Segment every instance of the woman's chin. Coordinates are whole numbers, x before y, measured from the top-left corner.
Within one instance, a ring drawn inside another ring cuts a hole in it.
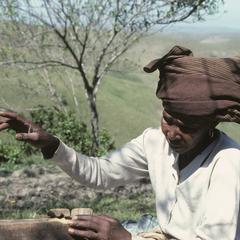
[[[184,146],[180,145],[175,145],[169,144],[172,150],[179,154],[182,154],[186,152],[186,148]]]

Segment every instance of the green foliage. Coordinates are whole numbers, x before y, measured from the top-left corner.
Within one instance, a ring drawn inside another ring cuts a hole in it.
[[[0,164],[3,163],[8,162],[10,164],[15,164],[20,163],[20,160],[23,156],[23,152],[21,148],[18,147],[20,146],[9,144],[7,144],[3,143],[0,139]]]
[[[31,155],[27,156],[26,155],[22,150],[18,158],[17,157],[17,161],[14,162],[11,158],[12,157],[7,155],[7,157],[8,157],[6,162],[0,162],[0,176],[7,176],[13,173],[14,171],[22,169],[27,168],[31,165],[38,166],[44,166],[48,168],[48,169],[52,169],[56,166],[54,164],[48,161],[44,160],[40,154]],[[14,147],[19,150],[22,145],[21,143],[19,148],[19,144]],[[24,148],[21,149],[23,150]]]
[[[42,126],[45,130],[57,136],[64,142],[78,151],[82,153],[87,155],[91,155],[91,150],[93,142],[91,133],[90,133],[88,128],[86,124],[77,120],[76,115],[72,112],[66,113],[54,108],[48,108],[41,106],[39,106],[38,110],[30,112],[31,116],[33,122],[38,124]],[[115,147],[112,140],[108,133],[104,130],[100,131],[99,138],[99,145],[96,151],[95,155],[98,156],[104,154]],[[25,145],[25,152],[30,153],[34,150],[30,146]]]
[[[122,196],[110,194],[98,194],[94,199],[88,198],[79,201],[79,203],[73,204],[70,202],[63,199],[59,198],[55,201],[50,201],[45,204],[44,207],[37,207],[28,209],[5,211],[0,212],[0,219],[11,219],[34,218],[38,218],[42,216],[46,216],[49,209],[54,208],[67,208],[71,209],[80,207],[92,208],[94,213],[98,215],[108,215],[120,220],[132,219],[135,220],[139,219],[142,215],[148,213],[152,215],[156,215],[155,208],[155,199],[152,193],[147,192],[139,194],[137,193],[130,194],[130,196]]]

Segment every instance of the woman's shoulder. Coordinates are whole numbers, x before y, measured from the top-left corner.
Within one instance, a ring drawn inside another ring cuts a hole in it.
[[[240,154],[240,144],[230,137],[225,133],[220,131],[220,137],[219,142],[220,140],[220,145],[221,149],[225,150],[230,149],[234,150]]]
[[[240,182],[240,174],[239,176],[240,168],[240,145],[230,137],[226,134],[222,132],[220,132],[220,134],[216,144],[211,155],[210,155],[212,160],[211,160],[209,165],[209,169],[211,169],[211,174],[212,178],[216,179],[220,179],[221,182],[224,179],[223,176],[230,178],[235,182],[236,180]]]
[[[240,144],[238,143],[226,134],[224,132],[220,132],[220,136],[218,142],[218,143],[215,148],[215,160],[218,164],[217,165],[229,166],[233,165],[232,166],[236,167],[236,169],[240,170]]]
[[[168,152],[169,148],[169,145],[166,140],[165,136],[162,131],[161,127],[155,127],[157,128],[152,127],[150,128],[145,129],[142,135],[143,139],[143,144],[146,149],[150,149],[155,151],[157,149],[163,151],[165,148]]]

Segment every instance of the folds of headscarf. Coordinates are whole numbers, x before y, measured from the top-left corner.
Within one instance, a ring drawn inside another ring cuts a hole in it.
[[[194,57],[192,51],[183,47],[174,46],[167,54],[161,58],[151,61],[148,65],[144,67],[144,72],[151,73],[158,69],[160,73],[159,81],[156,94],[162,100],[164,109],[171,112],[174,112],[189,116],[213,116],[215,121],[224,121],[240,123],[240,58],[208,58]]]

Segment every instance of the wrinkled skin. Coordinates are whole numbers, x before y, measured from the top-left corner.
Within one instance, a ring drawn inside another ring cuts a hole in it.
[[[80,216],[76,216],[69,225],[69,233],[76,239],[81,239],[85,237],[90,240],[131,240],[131,234],[126,230],[122,226],[119,221],[110,217],[106,216],[101,216],[84,215]],[[13,129],[16,133],[16,139],[20,141],[25,141],[38,148],[40,148],[45,158],[51,158],[59,145],[59,141],[57,138],[43,130],[41,127],[28,120],[14,112],[0,112],[0,131],[7,129]]]

